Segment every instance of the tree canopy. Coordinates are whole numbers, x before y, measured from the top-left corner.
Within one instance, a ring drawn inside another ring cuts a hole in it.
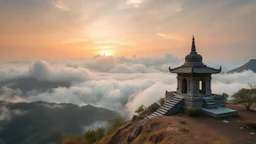
[[[250,88],[249,89],[245,88],[241,89],[237,92],[232,95],[232,98],[234,98],[236,103],[243,103],[245,106],[247,110],[249,110],[253,102],[256,102],[256,90],[255,86],[254,86],[250,84],[249,83]]]

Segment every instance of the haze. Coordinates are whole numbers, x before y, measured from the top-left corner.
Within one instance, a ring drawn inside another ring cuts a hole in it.
[[[213,1],[195,0],[0,0],[0,60],[41,59],[72,59],[89,58],[99,54],[101,55],[124,56],[129,57],[136,55],[139,57],[160,57],[167,52],[178,57],[183,57],[187,54],[190,47],[192,34],[195,34],[197,47],[198,51],[208,60],[213,61],[238,62],[242,63],[256,57],[256,31],[255,27],[256,23],[256,1],[252,0],[217,0]]]

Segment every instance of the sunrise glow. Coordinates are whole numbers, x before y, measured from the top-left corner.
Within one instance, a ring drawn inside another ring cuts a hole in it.
[[[105,56],[112,56],[113,55],[113,51],[109,50],[104,50],[102,51],[98,54]]]

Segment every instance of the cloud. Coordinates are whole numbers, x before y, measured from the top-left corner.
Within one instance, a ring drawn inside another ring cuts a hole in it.
[[[182,63],[182,60],[177,58],[174,56],[170,54],[166,53],[166,54],[160,57],[155,58],[151,57],[141,58],[134,57],[130,58],[124,57],[102,56],[98,55],[98,56],[88,60],[84,62],[85,67],[95,71],[105,72],[120,73],[145,73],[160,72],[158,71],[164,72],[168,72],[168,66],[176,66]],[[105,64],[103,66],[102,62],[103,63]]]
[[[1,122],[4,122],[9,121],[13,118],[12,117],[16,116],[20,116],[25,114],[26,113],[28,112],[26,111],[22,111],[19,109],[15,109],[11,110],[7,108],[9,107],[3,106],[1,106],[0,109],[0,125],[1,127]]]
[[[62,0],[52,0],[52,3],[55,7],[65,11],[69,11],[70,9],[65,5],[64,4]]]
[[[27,100],[21,97],[22,95],[22,91],[18,89],[16,90],[10,88],[5,86],[1,86],[3,87],[0,87],[0,101],[4,101],[16,103],[21,102],[28,102]]]
[[[157,58],[153,58],[149,57],[145,58],[138,58],[135,56],[131,58],[124,57],[102,56],[97,56],[91,59],[63,61],[49,61],[39,60],[30,65],[31,61],[26,64],[22,64],[22,72],[19,72],[19,66],[16,70],[14,65],[19,65],[21,63],[11,64],[12,69],[14,69],[12,74],[16,75],[15,72],[24,74],[23,77],[33,77],[41,81],[52,81],[50,82],[66,81],[71,83],[71,85],[67,87],[61,86],[53,87],[43,91],[40,91],[36,89],[29,91],[26,95],[22,90],[16,89],[11,89],[7,85],[1,88],[0,92],[0,100],[14,102],[20,102],[24,101],[28,102],[37,101],[41,101],[61,103],[71,103],[79,105],[86,105],[88,104],[106,108],[126,114],[126,116],[131,117],[135,109],[142,104],[147,106],[156,101],[161,97],[164,97],[165,90],[172,91],[176,91],[176,75],[168,72],[168,66],[170,65],[174,67],[183,61],[169,54],[165,54],[164,56]],[[254,84],[256,83],[256,74],[251,71],[245,71],[241,73],[223,74],[213,75],[212,84],[212,92],[218,94],[224,93],[232,94],[240,89],[246,87],[248,82]],[[0,70],[4,72],[10,70],[3,67]],[[23,68],[27,66],[27,70]],[[9,75],[10,79],[13,75]]]
[[[5,107],[1,107],[0,110],[0,121],[9,121],[11,118],[11,114],[9,110]]]
[[[97,121],[88,126],[83,127],[84,131],[85,132],[89,130],[93,130],[92,129],[94,130],[98,128],[103,128],[107,127],[107,122],[105,121]]]
[[[254,46],[254,32],[256,3],[252,0],[245,0],[241,1],[235,0],[230,1],[174,0],[169,1],[163,0],[113,0],[109,1],[97,0],[7,0],[0,0],[0,7],[1,11],[0,18],[3,22],[0,28],[1,33],[0,36],[1,44],[0,48],[2,51],[0,58],[8,59],[12,58],[37,57],[57,58],[76,57],[89,57],[95,54],[96,50],[92,53],[81,54],[81,48],[88,50],[92,49],[87,42],[77,41],[79,44],[74,46],[70,54],[69,43],[59,46],[58,44],[68,39],[73,40],[79,38],[90,39],[92,43],[105,42],[111,43],[111,46],[126,47],[119,52],[123,55],[128,53],[137,53],[144,56],[149,54],[157,56],[172,49],[174,54],[183,55],[188,43],[183,43],[178,39],[184,39],[186,42],[194,32],[200,42],[200,44],[205,55],[212,59],[218,58],[227,59],[225,52],[232,50],[233,54],[228,57],[234,59],[247,59],[239,56],[242,54],[251,57],[255,57]],[[151,50],[159,52],[152,54]],[[139,6],[139,8],[134,8],[134,6]],[[58,51],[62,51],[61,55]],[[50,49],[49,47],[55,47]],[[29,51],[29,53],[24,52]]]
[[[29,71],[29,75],[35,78],[40,81],[46,81],[65,82],[78,82],[92,79],[95,75],[92,75],[94,74],[90,72],[90,70],[82,68],[76,68],[68,67],[64,65],[53,66],[43,60],[39,60],[33,64]]]

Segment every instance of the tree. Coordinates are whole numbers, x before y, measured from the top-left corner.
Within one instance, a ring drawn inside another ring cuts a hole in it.
[[[116,130],[125,123],[123,119],[121,118],[117,118],[109,121],[108,120],[107,131],[108,134]]]
[[[146,110],[146,107],[143,105],[141,105],[135,112],[135,113],[140,114]]]
[[[229,96],[227,93],[222,93],[222,95],[223,95],[225,99],[225,103],[227,103]]]
[[[165,98],[161,98],[157,101],[159,102],[161,106],[163,106],[166,100]]]
[[[249,89],[244,88],[239,90],[239,91],[235,93],[232,97],[235,98],[235,102],[244,104],[244,105],[246,108],[246,110],[250,110],[250,108],[252,104],[252,103],[256,101],[256,86],[253,85],[248,83],[249,87]]]

